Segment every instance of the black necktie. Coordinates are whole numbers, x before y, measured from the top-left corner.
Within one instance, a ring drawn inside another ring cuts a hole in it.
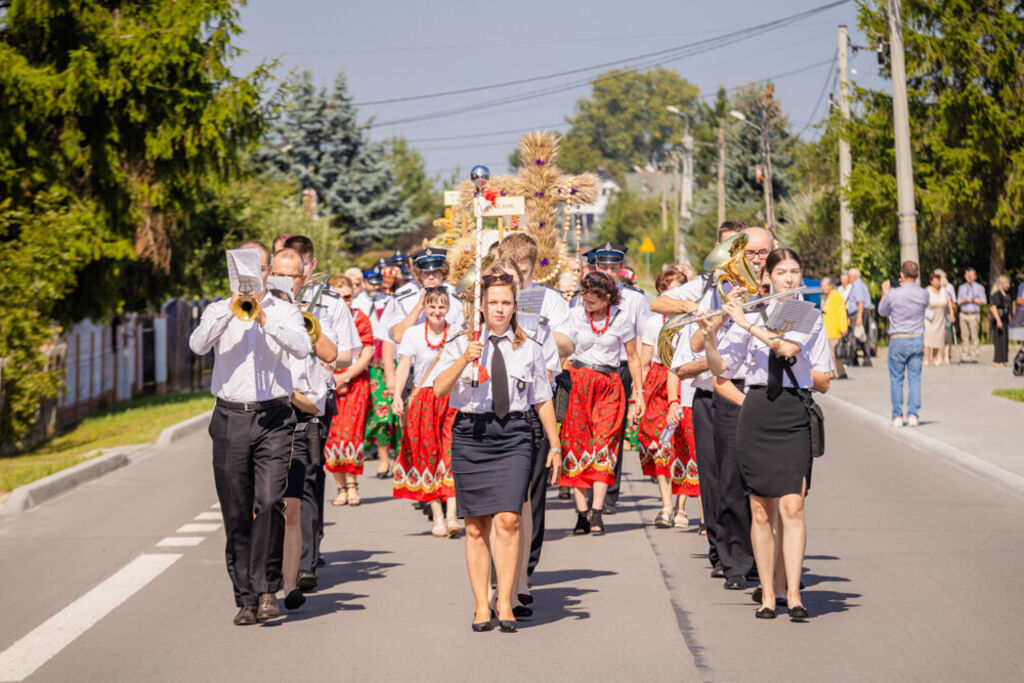
[[[505,418],[509,412],[510,404],[508,385],[508,377],[505,362],[499,346],[500,337],[491,335],[489,339],[493,344],[490,373],[491,374],[493,411],[499,419]]]
[[[769,356],[767,394],[768,399],[773,401],[778,398],[782,391],[782,377],[786,366],[791,365],[795,362],[795,358],[784,358],[775,352],[769,350]]]

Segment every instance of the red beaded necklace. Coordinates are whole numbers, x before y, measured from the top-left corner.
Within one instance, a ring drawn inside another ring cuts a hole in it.
[[[593,312],[588,312],[588,316],[591,329],[596,335],[600,335],[607,331],[610,324],[611,315],[610,314],[610,308],[606,310],[606,317],[604,326],[602,329],[598,329],[594,324]]]
[[[429,323],[424,325],[425,332],[424,333],[425,341],[429,349],[436,350],[442,348],[445,344],[447,339],[448,325],[447,321],[446,321],[441,340],[437,345],[431,344],[429,337]]]

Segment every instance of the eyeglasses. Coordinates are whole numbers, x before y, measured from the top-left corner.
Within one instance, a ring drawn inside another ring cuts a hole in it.
[[[512,275],[507,273],[502,273],[500,274],[484,275],[481,279],[482,283],[486,285],[492,285],[496,283],[511,284],[514,279]]]
[[[296,274],[289,274],[271,271],[270,275],[274,277],[285,277],[290,278],[294,280],[300,279],[304,276],[302,273]]]
[[[770,254],[770,250],[766,249],[754,251],[750,250],[745,250],[744,254],[747,259],[750,259],[755,257],[760,258],[766,258]]]

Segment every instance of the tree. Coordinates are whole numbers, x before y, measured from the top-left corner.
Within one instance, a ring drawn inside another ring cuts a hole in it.
[[[143,3],[86,1],[10,0],[0,10],[0,228],[0,245],[5,271],[2,286],[7,313],[0,325],[0,354],[8,359],[0,434],[5,444],[14,443],[31,423],[36,402],[59,391],[58,377],[47,371],[39,349],[53,337],[56,323],[105,314],[130,299],[157,300],[163,292],[148,285],[152,272],[167,272],[173,259],[184,255],[185,218],[212,178],[228,177],[237,171],[247,145],[261,134],[264,122],[261,95],[270,69],[265,64],[243,79],[235,76],[227,65],[233,54],[231,40],[238,31],[238,3],[222,0],[193,3],[159,0]]]
[[[359,124],[357,110],[349,93],[344,73],[339,73],[329,96],[325,90],[316,91],[311,72],[305,71],[295,86],[292,99],[276,124],[268,146],[261,155],[263,162],[294,176],[302,187],[315,190],[328,220],[350,243],[364,248],[415,230],[417,226],[411,222],[408,203],[402,198],[401,189],[388,165],[386,144],[370,141],[366,124]]]
[[[387,164],[391,169],[399,189],[400,198],[409,208],[411,216],[409,221],[414,230],[408,233],[396,242],[397,247],[407,250],[417,246],[425,239],[429,240],[437,234],[437,230],[433,225],[433,220],[443,215],[444,207],[441,191],[438,187],[439,178],[427,175],[425,159],[418,151],[410,147],[405,138],[395,137],[387,140]]]
[[[938,266],[954,272],[988,263],[989,280],[1006,270],[1024,267],[1024,80],[1024,58],[1019,47],[1024,41],[1024,5],[991,0],[906,0],[902,3],[919,245],[924,272]],[[875,281],[891,276],[898,266],[891,96],[886,93],[857,89],[858,116],[843,132],[850,140],[854,164],[849,198],[856,218],[854,261]],[[861,6],[858,22],[871,41],[889,39],[884,2]],[[880,75],[890,78],[888,62],[879,65]]]

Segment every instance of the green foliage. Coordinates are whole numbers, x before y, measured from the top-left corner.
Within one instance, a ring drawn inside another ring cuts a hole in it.
[[[616,196],[610,205],[601,227],[598,244],[608,241],[629,247],[628,262],[634,270],[642,275],[644,271],[644,256],[640,250],[643,240],[649,236],[654,243],[657,250],[651,256],[651,274],[661,271],[662,264],[674,262],[674,243],[670,232],[661,233],[661,217],[660,200],[652,198],[645,200],[631,193],[624,191]]]
[[[424,239],[429,240],[436,236],[438,231],[433,225],[433,220],[443,216],[444,210],[442,188],[437,177],[431,177],[427,174],[425,161],[418,151],[410,147],[407,141],[400,136],[387,140],[387,163],[399,188],[400,200],[408,206],[411,217],[409,221],[413,230],[396,241],[396,247],[406,250],[417,248]],[[443,187],[450,188],[456,187],[454,181]]]

